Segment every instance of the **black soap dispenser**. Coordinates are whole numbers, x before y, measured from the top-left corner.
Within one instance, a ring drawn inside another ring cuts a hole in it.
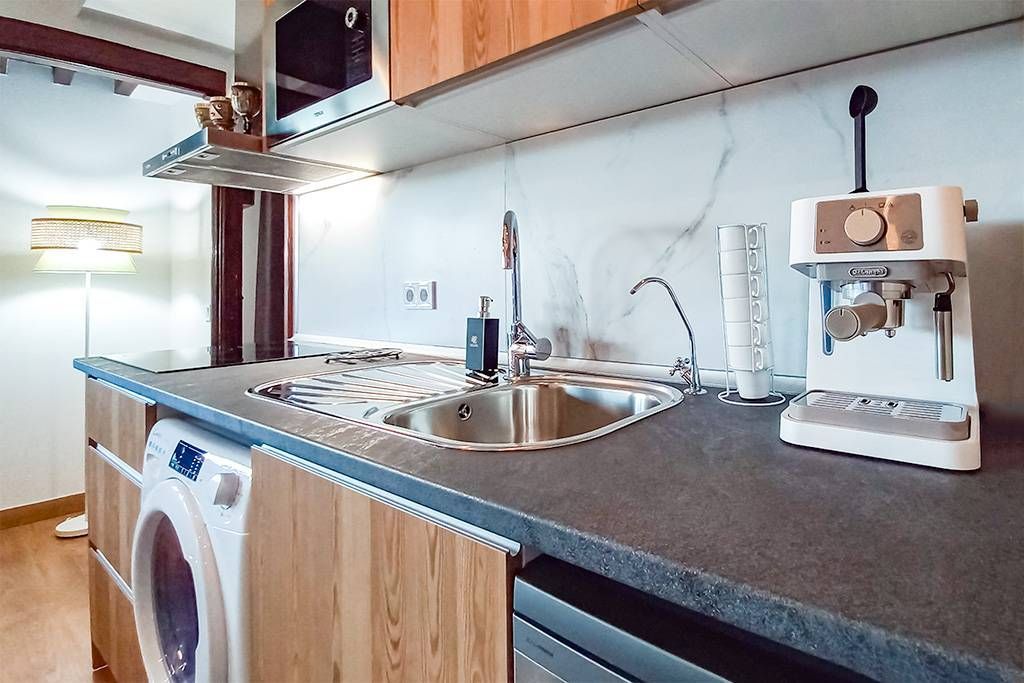
[[[490,317],[489,311],[492,298],[481,295],[479,316],[467,318],[466,347],[466,368],[472,373],[490,378],[496,376],[498,368],[499,326],[499,319]]]

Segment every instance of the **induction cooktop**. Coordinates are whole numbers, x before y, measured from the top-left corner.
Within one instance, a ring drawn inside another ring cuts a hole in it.
[[[320,356],[354,349],[350,347],[285,341],[271,344],[245,344],[241,346],[223,347],[213,346],[107,355],[102,357],[133,367],[155,373],[161,373],[204,368],[246,364],[304,357]]]

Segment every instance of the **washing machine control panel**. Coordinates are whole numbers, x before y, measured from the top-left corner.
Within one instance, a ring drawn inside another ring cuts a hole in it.
[[[172,454],[168,464],[171,469],[194,481],[198,481],[198,476],[205,460],[206,451],[190,444],[183,440],[179,440]]]

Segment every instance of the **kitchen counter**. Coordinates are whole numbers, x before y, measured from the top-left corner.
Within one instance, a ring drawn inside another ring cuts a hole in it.
[[[709,393],[594,441],[545,451],[482,453],[447,450],[364,426],[246,396],[245,389],[265,381],[351,366],[327,366],[318,358],[155,374],[99,358],[75,360],[75,368],[219,427],[250,443],[264,443],[511,538],[561,559],[774,640],[882,680],[1024,680],[1024,441],[1021,436],[984,437],[981,472],[951,473],[788,446],[778,439],[778,408],[745,409],[726,406]]]

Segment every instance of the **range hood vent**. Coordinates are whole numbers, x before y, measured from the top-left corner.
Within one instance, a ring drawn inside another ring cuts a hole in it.
[[[143,163],[143,176],[213,185],[290,194],[298,194],[355,180],[374,174],[370,171],[263,151],[263,141],[261,137],[212,128],[205,128]]]

